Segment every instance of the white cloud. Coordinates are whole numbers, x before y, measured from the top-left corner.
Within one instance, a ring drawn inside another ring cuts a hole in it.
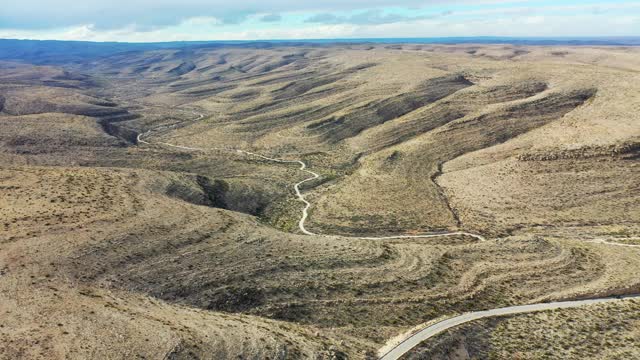
[[[545,17],[541,16],[528,16],[523,19],[523,22],[528,25],[530,25],[543,24],[545,21]]]
[[[48,30],[0,30],[0,38],[58,39],[64,40],[113,41],[147,42],[164,41],[298,39],[345,38],[394,37],[492,36],[637,36],[640,32],[640,15],[633,13],[626,15],[615,15],[591,12],[569,15],[531,14],[527,12],[511,12],[500,16],[478,16],[462,18],[454,16],[379,24],[289,24],[279,23],[275,25],[264,23],[258,27],[249,27],[235,26],[236,32],[220,25],[220,20],[214,17],[200,16],[186,19],[177,25],[143,30],[135,24],[109,30],[101,29],[91,24]]]
[[[223,22],[215,17],[207,16],[197,16],[199,17],[194,17],[188,18],[180,23],[187,26],[210,26],[219,25],[223,23]]]
[[[219,0],[101,0],[18,0],[16,1],[5,1],[0,12],[0,22],[5,28],[28,29],[37,29],[76,26],[80,24],[93,23],[96,28],[105,29],[119,28],[134,23],[141,27],[154,27],[176,25],[186,19],[194,17],[214,17],[226,23],[237,23],[257,14],[292,12],[325,12],[370,9],[388,7],[423,7],[437,4],[441,5],[454,4],[483,4],[501,2],[516,2],[521,0],[347,0],[312,0],[243,0],[239,1]]]

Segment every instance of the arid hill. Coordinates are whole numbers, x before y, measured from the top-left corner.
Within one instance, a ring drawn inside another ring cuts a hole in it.
[[[202,46],[103,53],[66,63],[42,65],[32,60],[0,62],[0,332],[0,358],[299,359],[373,358],[387,340],[420,324],[458,313],[536,302],[640,293],[640,242],[640,49],[631,47],[562,47],[495,45],[436,45],[404,44],[285,46]],[[637,358],[637,300],[621,300],[619,304],[518,316],[465,325],[414,350],[407,358],[450,358],[453,349],[471,356],[504,358],[519,351],[523,358]],[[298,164],[273,160],[301,161],[319,177],[299,186],[310,206],[305,228],[316,235],[303,234],[299,226],[303,205],[293,187],[310,176]],[[423,238],[366,239],[372,237],[460,231],[472,234]],[[556,338],[537,332],[530,343],[524,338],[539,327],[559,329]],[[605,328],[609,338],[583,336],[597,325]]]

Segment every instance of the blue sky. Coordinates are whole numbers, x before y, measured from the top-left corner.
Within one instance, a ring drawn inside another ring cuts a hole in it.
[[[325,1],[291,0],[154,0],[83,0],[17,0],[3,5],[0,14],[0,38],[14,38],[137,42],[191,40],[313,39],[332,38],[484,36],[640,36],[640,1],[617,0],[555,0],[528,1],[518,0],[460,0],[456,1],[428,0],[329,0]]]

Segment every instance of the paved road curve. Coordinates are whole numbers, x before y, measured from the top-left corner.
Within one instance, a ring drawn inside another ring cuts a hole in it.
[[[484,318],[549,310],[580,307],[585,305],[603,303],[607,302],[620,301],[620,298],[601,298],[595,299],[544,303],[516,306],[466,313],[462,315],[447,319],[427,327],[411,335],[380,357],[380,360],[396,360],[421,343],[426,340],[447,330],[465,323]],[[621,299],[640,298],[640,295],[622,297]]]

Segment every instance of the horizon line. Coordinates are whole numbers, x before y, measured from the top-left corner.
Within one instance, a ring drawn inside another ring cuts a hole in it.
[[[458,36],[436,37],[386,37],[378,38],[374,37],[356,38],[306,38],[284,39],[249,39],[227,40],[218,39],[206,40],[185,40],[141,42],[133,41],[107,41],[48,39],[10,38],[0,38],[0,41],[22,41],[45,42],[62,42],[85,43],[108,44],[178,44],[182,43],[189,44],[224,43],[262,43],[276,42],[287,43],[322,42],[326,43],[335,42],[353,42],[357,43],[378,42],[393,42],[400,43],[404,41],[435,41],[458,40],[472,40],[476,39],[485,40],[498,40],[549,41],[567,41],[604,40],[636,40],[640,41],[640,36],[629,35],[625,36],[609,36],[605,35],[589,36],[502,36],[483,35],[479,36]]]

